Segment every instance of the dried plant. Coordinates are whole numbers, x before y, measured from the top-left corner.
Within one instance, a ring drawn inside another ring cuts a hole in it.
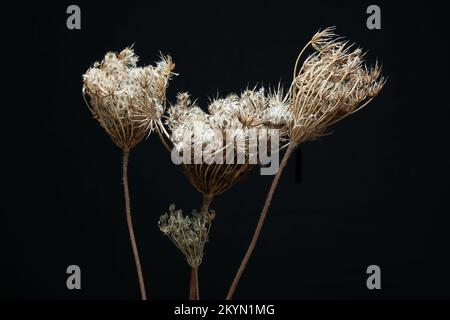
[[[288,107],[281,91],[267,92],[262,88],[258,90],[246,90],[240,96],[232,94],[224,98],[212,100],[208,108],[209,113],[205,112],[190,100],[188,93],[178,93],[177,102],[168,111],[167,123],[168,129],[165,144],[170,145],[186,160],[182,164],[183,171],[192,185],[202,194],[203,200],[200,213],[210,226],[213,217],[210,213],[209,207],[215,196],[224,192],[232,186],[253,168],[258,162],[250,162],[251,158],[257,159],[256,150],[252,149],[250,142],[252,138],[250,130],[275,128],[282,129],[285,134],[287,121],[292,119],[288,114]],[[190,284],[198,283],[197,265],[192,273],[197,279]],[[198,292],[198,288],[192,288],[191,292]]]
[[[287,124],[287,132],[289,143],[277,173],[274,177],[252,239],[226,297],[228,300],[232,298],[241,276],[244,271],[258,239],[274,193],[282,172],[293,150],[301,143],[314,140],[323,135],[330,126],[340,120],[356,112],[368,104],[374,97],[378,95],[385,83],[385,79],[381,75],[381,67],[377,64],[371,68],[367,68],[364,63],[364,54],[361,49],[353,47],[334,34],[334,28],[328,28],[315,34],[298,56],[294,69],[293,79],[289,92],[289,111],[291,119]],[[316,51],[307,57],[299,69],[299,63],[303,53],[310,45]]]
[[[147,299],[139,256],[132,224],[127,172],[130,150],[152,131],[156,131],[167,149],[177,156],[182,170],[194,188],[202,194],[202,204],[199,213],[195,210],[189,215],[183,215],[183,211],[170,204],[169,211],[160,217],[159,228],[181,251],[191,269],[190,299],[200,299],[198,270],[203,260],[205,247],[215,212],[209,209],[214,198],[229,189],[253,168],[262,164],[257,155],[262,142],[255,132],[273,129],[278,130],[282,146],[269,139],[263,142],[286,150],[273,180],[249,246],[227,294],[226,299],[232,299],[240,279],[254,250],[283,170],[296,147],[303,142],[315,140],[327,133],[327,129],[335,123],[361,109],[379,94],[385,83],[379,64],[370,68],[366,67],[362,50],[354,47],[334,34],[334,28],[328,28],[315,34],[301,51],[295,63],[292,82],[286,95],[279,86],[276,90],[248,89],[239,94],[231,94],[223,98],[217,98],[210,101],[207,112],[203,111],[186,93],[179,93],[175,104],[166,111],[166,90],[173,73],[174,65],[170,57],[163,57],[155,66],[137,67],[138,58],[130,47],[117,54],[109,51],[101,63],[97,62],[83,75],[83,96],[91,112],[117,146],[123,150],[123,164],[122,168],[127,222],[142,298]],[[303,60],[303,53],[311,47],[313,52]],[[277,148],[270,147],[271,152],[279,152]]]
[[[83,85],[82,92],[86,103],[95,119],[96,118],[115,144],[123,150],[123,164],[122,169],[127,223],[134,257],[136,266],[142,299],[146,301],[146,294],[143,276],[132,222],[128,182],[128,163],[130,150],[144,138],[150,132],[161,127],[161,117],[165,110],[165,101],[166,91],[174,66],[170,57],[164,57],[156,66],[136,67],[138,59],[132,48],[127,48],[118,53],[108,52],[102,62],[96,62],[83,76]]]
[[[204,251],[203,252],[204,246],[208,238],[211,220],[209,217],[213,216],[214,212],[210,210],[208,219],[203,214],[194,210],[190,216],[183,216],[182,210],[175,210],[175,206],[173,203],[169,208],[169,213],[166,213],[160,217],[159,224],[160,230],[172,240],[172,241],[184,255],[189,265],[192,269],[191,274],[191,283],[189,296],[191,300],[199,300],[198,279],[198,268],[202,262]]]
[[[277,92],[266,94],[263,88],[258,90],[246,90],[240,96],[233,94],[221,99],[216,99],[211,102],[206,113],[190,100],[188,93],[180,93],[177,98],[177,103],[169,109],[167,123],[170,133],[169,139],[176,150],[182,155],[186,150],[190,151],[190,163],[183,163],[183,169],[191,184],[208,199],[211,199],[227,190],[255,165],[248,160],[256,155],[249,144],[251,129],[276,128],[285,127],[288,119],[287,112],[288,107],[283,100],[281,93]],[[227,159],[226,163],[217,163],[216,159]],[[204,154],[208,154],[208,159],[202,158]],[[227,155],[231,155],[232,159],[228,161]]]

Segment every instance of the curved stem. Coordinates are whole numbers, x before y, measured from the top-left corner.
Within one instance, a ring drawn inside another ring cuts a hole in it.
[[[136,267],[142,300],[147,300],[144,282],[138,250],[135,237],[131,215],[130,200],[128,182],[128,170],[129,150],[123,150],[123,164],[122,168],[123,176],[124,194],[125,200],[126,216],[128,229],[131,243],[133,253]]]
[[[191,269],[191,278],[190,287],[189,300],[199,300],[199,293],[198,274],[198,267],[196,267]]]
[[[272,198],[278,184],[281,174],[283,170],[286,165],[289,158],[296,146],[292,141],[283,157],[279,168],[273,180],[270,188],[263,208],[259,219],[254,233],[248,248],[239,268],[234,278],[231,286],[226,297],[226,300],[231,300],[237,287],[237,286],[242,275],[253,252],[260,234],[271,203]]]
[[[161,141],[166,149],[170,152],[172,150],[166,141],[166,137],[170,142],[170,140],[169,136],[165,130],[163,125],[161,123],[160,127],[159,125],[157,125],[156,130],[159,136]],[[164,134],[165,132],[165,137],[162,133],[161,131],[162,129]]]

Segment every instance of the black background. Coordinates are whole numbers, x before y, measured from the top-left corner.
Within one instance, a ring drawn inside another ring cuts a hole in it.
[[[169,84],[168,97],[173,103],[177,92],[188,90],[205,108],[209,97],[235,92],[257,84],[272,86],[290,81],[294,61],[300,49],[318,29],[335,24],[338,32],[368,51],[367,60],[372,63],[378,58],[383,64],[388,81],[380,96],[364,110],[336,125],[333,134],[315,142],[302,145],[301,182],[296,181],[296,158],[292,158],[283,175],[259,243],[236,292],[237,299],[350,299],[449,298],[448,215],[449,164],[447,132],[448,106],[439,100],[449,94],[445,90],[448,54],[444,49],[447,39],[437,27],[436,18],[440,5],[427,2],[375,1],[382,9],[382,30],[370,31],[366,27],[368,1],[208,2],[81,2],[82,29],[66,29],[66,8],[71,2],[40,4],[32,6],[31,65],[34,77],[31,108],[38,112],[39,130],[28,132],[19,147],[29,156],[19,178],[9,181],[11,194],[3,202],[0,297],[12,299],[139,299],[139,291],[126,227],[121,180],[121,153],[90,114],[81,97],[81,76],[92,63],[101,59],[106,51],[116,51],[133,44],[142,64],[154,63],[160,51],[173,57],[179,75]],[[155,299],[178,299],[188,297],[189,269],[182,256],[157,227],[158,218],[172,202],[187,212],[200,206],[200,196],[172,161],[155,134],[134,149],[131,155],[129,174],[134,222],[149,297]],[[217,212],[200,272],[201,298],[220,299],[224,297],[248,244],[272,178],[254,170],[247,178],[216,199],[211,207]],[[369,291],[366,287],[366,267],[372,264],[380,265],[382,273],[382,291]],[[66,267],[73,263],[82,268],[82,291],[66,289]]]

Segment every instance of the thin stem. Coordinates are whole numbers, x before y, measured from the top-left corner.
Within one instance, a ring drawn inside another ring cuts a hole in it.
[[[189,299],[192,300],[199,300],[199,284],[198,267],[194,267],[196,268],[192,268],[191,275],[190,288]],[[209,207],[213,199],[213,197],[209,195],[205,194],[203,194],[203,198],[202,202],[201,213],[203,215],[208,219],[209,219],[209,226],[211,223],[212,216],[209,213]],[[208,228],[208,232],[209,234],[209,230]]]
[[[297,57],[295,63],[293,75],[293,81],[296,78],[297,74],[298,65],[301,58],[304,52],[312,42],[310,40],[303,48]]]
[[[159,125],[156,126],[156,130],[159,136],[161,141],[165,147],[170,153],[172,149],[170,147],[167,143],[166,140],[166,136],[170,142],[170,137],[165,130],[163,125],[161,123],[160,127]],[[165,132],[165,137],[162,133],[161,131],[162,129],[164,134]]]
[[[133,253],[137,272],[142,300],[147,300],[144,282],[138,250],[135,237],[132,220],[131,214],[130,201],[128,181],[128,170],[129,150],[123,150],[123,178],[124,192],[126,212],[126,216],[128,229]]]
[[[296,146],[296,143],[290,142],[288,149],[284,155],[279,168],[273,180],[270,188],[263,208],[259,219],[254,233],[248,248],[239,268],[234,278],[231,286],[226,297],[226,300],[231,300],[237,287],[237,286],[242,275],[253,252],[261,231],[271,203],[272,198],[277,186],[282,172],[288,161],[288,160]]]
[[[209,195],[203,194],[202,204],[201,211],[203,214],[209,216],[209,207],[213,199],[213,197]]]
[[[198,274],[198,267],[196,267],[191,269],[190,291],[189,295],[189,299],[192,300],[199,300],[199,293]]]

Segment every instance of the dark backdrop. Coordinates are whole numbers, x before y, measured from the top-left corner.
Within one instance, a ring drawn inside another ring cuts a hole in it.
[[[448,54],[443,48],[448,39],[438,30],[434,13],[441,9],[429,2],[375,1],[382,9],[382,29],[374,32],[366,28],[368,1],[207,2],[82,2],[74,1],[82,10],[82,30],[69,31],[66,27],[66,8],[70,3],[39,3],[25,9],[33,11],[29,62],[34,73],[32,104],[25,106],[38,112],[39,130],[27,132],[20,147],[28,156],[24,179],[9,186],[17,194],[3,202],[0,296],[4,298],[71,299],[138,299],[139,293],[125,219],[121,180],[121,153],[90,114],[81,97],[81,75],[108,50],[118,51],[132,43],[143,64],[154,63],[160,51],[173,56],[179,76],[170,83],[168,98],[173,102],[178,91],[188,90],[205,108],[209,97],[240,91],[248,86],[289,83],[296,55],[315,31],[334,24],[338,32],[366,49],[368,62],[382,61],[388,82],[381,94],[365,109],[335,126],[333,134],[315,142],[302,145],[302,165],[297,167],[293,157],[283,175],[259,243],[237,290],[236,298],[277,299],[333,298],[449,298],[448,217],[449,160],[447,134],[448,106],[438,100],[449,94],[444,87]],[[158,218],[172,202],[187,212],[200,206],[200,196],[173,163],[155,134],[132,150],[129,177],[135,226],[149,297],[157,299],[186,298],[188,290],[189,269],[182,256],[157,227]],[[224,297],[248,244],[272,178],[255,171],[216,200],[211,207],[217,212],[200,272],[201,298],[220,299]],[[73,263],[82,268],[82,291],[66,290],[66,267]],[[380,265],[382,273],[382,290],[370,292],[366,287],[366,267],[372,264]]]

